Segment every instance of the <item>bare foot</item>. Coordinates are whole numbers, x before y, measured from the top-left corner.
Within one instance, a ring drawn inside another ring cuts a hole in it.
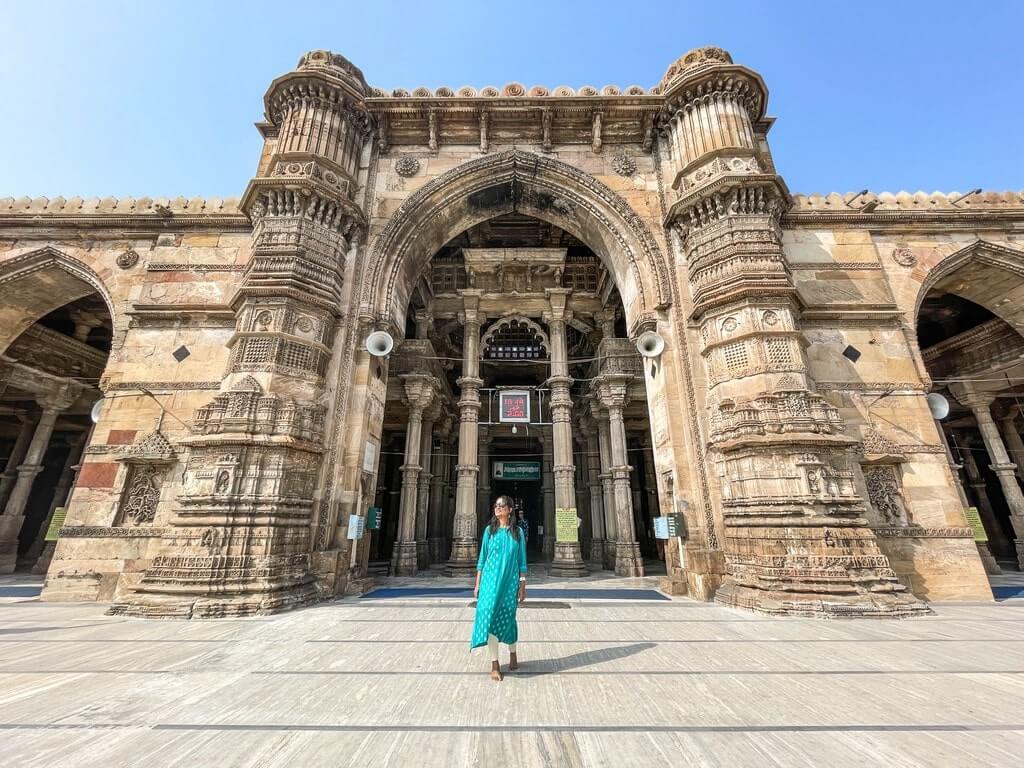
[[[490,674],[490,678],[496,682],[500,682],[503,680],[503,676],[501,672],[499,662],[492,662],[492,668]]]
[[[518,670],[519,666],[516,653],[510,653],[509,671],[513,671]]]

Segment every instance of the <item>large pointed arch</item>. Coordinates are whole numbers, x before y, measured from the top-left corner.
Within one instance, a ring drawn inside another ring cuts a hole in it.
[[[0,262],[0,294],[3,298],[0,308],[0,354],[26,329],[49,312],[92,293],[98,293],[106,305],[115,328],[115,339],[118,321],[110,294],[100,277],[88,265],[49,245]]]
[[[979,239],[944,256],[928,271],[917,293],[914,310],[915,326],[924,300],[933,289],[940,288],[960,296],[988,309],[1024,334],[1024,251],[999,243]]]
[[[618,285],[629,321],[672,304],[671,282],[665,258],[645,223],[622,197],[592,176],[564,162],[519,150],[511,150],[470,161],[436,178],[413,194],[400,206],[373,245],[363,274],[360,313],[392,320],[401,328],[412,287],[432,255],[455,235],[485,220],[515,211],[550,222],[586,243],[604,262]]]

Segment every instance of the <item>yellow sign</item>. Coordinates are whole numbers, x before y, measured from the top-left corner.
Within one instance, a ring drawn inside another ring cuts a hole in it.
[[[578,529],[577,508],[557,508],[555,512],[556,541],[561,542],[574,542],[578,541]]]
[[[48,528],[44,538],[45,541],[56,541],[58,537],[60,528],[62,527],[65,521],[67,511],[65,507],[57,507],[55,509]]]
[[[975,507],[969,507],[965,509],[965,514],[968,523],[974,534],[974,540],[977,542],[988,542],[988,537],[983,525],[978,509]]]

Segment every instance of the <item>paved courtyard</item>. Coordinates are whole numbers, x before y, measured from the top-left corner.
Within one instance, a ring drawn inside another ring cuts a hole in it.
[[[417,766],[830,766],[1019,766],[1024,747],[1024,599],[974,605],[937,605],[934,617],[897,622],[776,619],[652,593],[657,579],[620,580],[597,576],[572,583],[543,579],[538,588],[614,589],[589,595],[538,591],[520,613],[522,669],[499,684],[488,680],[486,658],[466,648],[473,612],[468,598],[436,594],[339,601],[280,616],[216,621],[151,621],[104,616],[104,605],[39,603],[37,580],[6,576],[0,583],[0,759],[4,766]],[[382,580],[382,586],[397,588],[451,588],[451,579]]]

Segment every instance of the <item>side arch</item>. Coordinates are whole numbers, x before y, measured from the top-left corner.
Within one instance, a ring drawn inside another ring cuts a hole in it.
[[[47,246],[0,262],[0,352],[4,352],[21,333],[51,311],[92,293],[98,293],[106,305],[114,326],[115,340],[120,325],[110,294],[102,280],[88,265],[51,246]]]
[[[400,206],[372,246],[364,269],[360,299],[360,314],[392,320],[402,327],[411,287],[433,254],[454,236],[480,222],[514,211],[530,215],[558,226],[588,245],[603,261],[615,279],[630,323],[643,315],[668,307],[673,300],[668,264],[647,225],[623,198],[591,175],[561,161],[519,150],[510,150],[470,161],[436,178],[413,194]]]
[[[956,294],[988,309],[1024,334],[1024,251],[1001,244],[979,239],[972,243],[949,253],[931,267],[917,292],[914,308],[913,322],[916,327],[922,304],[928,293],[937,288]]]

